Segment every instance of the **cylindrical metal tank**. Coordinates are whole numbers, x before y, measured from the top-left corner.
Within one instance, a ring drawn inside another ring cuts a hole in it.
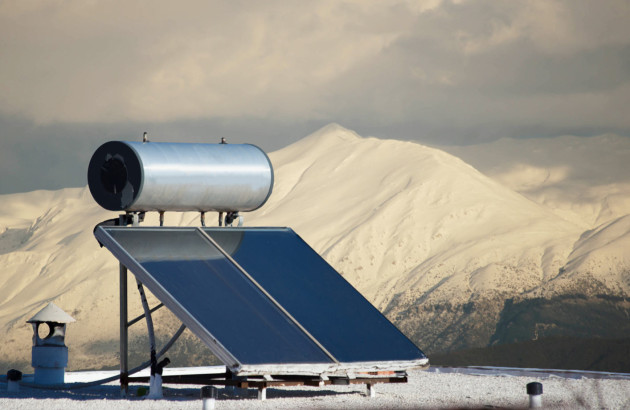
[[[258,147],[248,144],[210,144],[110,141],[99,147],[91,158],[88,169],[88,184],[94,200],[104,208],[113,211],[252,211],[262,206],[271,195],[274,178],[272,165],[266,154]]]

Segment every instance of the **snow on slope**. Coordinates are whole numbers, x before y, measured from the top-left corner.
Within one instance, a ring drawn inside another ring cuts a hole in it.
[[[466,309],[447,315],[435,310],[444,304],[465,306],[471,301],[494,297],[500,304],[507,297],[526,294],[537,295],[561,293],[567,282],[589,263],[599,263],[601,269],[590,269],[587,275],[605,275],[602,281],[617,293],[629,294],[628,272],[598,254],[605,251],[614,255],[627,240],[626,219],[583,236],[583,227],[491,179],[450,154],[415,143],[362,137],[334,123],[286,148],[270,155],[276,174],[274,191],[268,203],[254,214],[245,214],[245,225],[291,226],[370,300],[397,321],[408,334],[434,333],[434,343],[452,343],[438,339],[447,326],[452,338],[470,329],[456,324]],[[99,248],[91,232],[94,224],[117,215],[98,208],[86,188],[0,196],[0,265],[4,269],[0,281],[0,316],[1,336],[0,361],[30,357],[30,329],[24,322],[51,299],[78,320],[70,326],[67,343],[73,347],[70,366],[75,368],[114,365],[118,330],[118,272],[116,259],[107,251]],[[198,214],[166,214],[166,225],[199,225]],[[497,306],[487,311],[479,310],[486,340],[500,312]],[[414,321],[421,307],[432,311],[440,321],[433,330],[425,329],[432,316],[421,322]],[[137,299],[131,296],[130,317],[141,312]],[[157,224],[157,215],[149,215],[145,224]]]
[[[594,137],[566,136],[551,138],[512,139],[507,137],[491,143],[466,146],[445,146],[440,148],[461,158],[497,181],[539,203],[543,204],[556,212],[563,218],[572,220],[586,229],[590,229],[630,213],[630,138],[610,134]]]
[[[604,224],[595,229],[584,232],[574,246],[573,252],[569,255],[568,260],[564,269],[567,273],[561,280],[569,281],[573,279],[573,275],[586,272],[597,272],[596,276],[608,289],[615,290],[618,295],[628,295],[630,286],[630,247],[630,214]]]

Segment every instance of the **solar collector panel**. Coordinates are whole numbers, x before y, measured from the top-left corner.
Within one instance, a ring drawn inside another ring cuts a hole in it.
[[[104,228],[114,241],[132,257],[152,279],[143,281],[153,293],[159,287],[165,291],[167,300],[162,300],[169,308],[176,304],[174,312],[184,316],[179,318],[185,323],[194,319],[214,338],[242,364],[289,363],[331,363],[331,359],[232,263],[196,229]],[[132,266],[127,266],[136,274]]]
[[[425,355],[290,228],[230,228],[104,227],[95,229],[95,236],[126,266],[171,310],[235,372],[257,374],[263,370],[291,374],[298,372],[319,374],[344,369],[375,369],[370,363],[379,363],[376,368],[402,369],[427,364]]]
[[[349,283],[290,228],[203,228],[207,233],[285,309],[340,362],[360,362],[413,360],[425,358],[423,353]]]

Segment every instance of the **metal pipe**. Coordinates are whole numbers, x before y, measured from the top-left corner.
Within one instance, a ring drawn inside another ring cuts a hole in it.
[[[131,327],[132,325],[145,318],[145,314],[142,314],[133,319],[128,322],[128,327]],[[159,304],[152,308],[151,308],[150,312],[153,313],[165,305],[163,303],[159,303]]]
[[[538,382],[531,382],[526,385],[526,391],[529,397],[529,408],[538,408],[542,407],[542,403],[543,385]]]
[[[148,333],[150,345],[151,371],[152,376],[155,370],[155,367],[157,363],[156,348],[154,330],[151,312],[148,303],[143,287],[142,283],[137,279],[136,280],[138,289],[141,299],[142,306],[145,313],[145,319],[147,326]]]

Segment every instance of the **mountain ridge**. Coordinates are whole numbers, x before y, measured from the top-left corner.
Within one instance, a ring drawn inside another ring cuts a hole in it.
[[[452,154],[416,143],[363,137],[334,123],[285,148],[269,154],[276,174],[274,191],[265,207],[245,216],[245,226],[290,226],[422,348],[430,352],[487,346],[558,331],[588,332],[588,328],[573,330],[564,318],[554,319],[552,307],[568,298],[585,313],[590,311],[580,302],[584,297],[600,310],[629,312],[624,300],[630,295],[630,274],[623,250],[630,238],[630,214],[589,228],[534,200],[485,175]],[[29,328],[22,322],[47,302],[53,301],[77,319],[68,329],[72,368],[93,368],[96,362],[108,367],[116,364],[118,321],[111,311],[118,301],[117,262],[110,253],[99,247],[91,232],[94,224],[117,215],[97,207],[86,187],[0,196],[0,204],[6,211],[0,218],[0,263],[5,269],[0,290],[0,325],[5,330],[0,362],[10,363],[11,355],[28,361]],[[199,225],[198,213],[166,213],[166,225]],[[176,321],[166,313],[157,313],[168,325],[156,325],[160,337],[164,337]],[[539,312],[540,322],[522,319],[523,311],[528,306]],[[132,332],[139,353],[142,349],[142,328]],[[130,295],[130,312],[142,312],[138,301]],[[157,215],[148,214],[144,225],[157,225]],[[601,294],[617,298],[615,302],[602,305]],[[188,351],[195,345],[190,334],[183,343]],[[503,333],[497,326],[513,329]],[[173,354],[184,357],[178,349]]]

